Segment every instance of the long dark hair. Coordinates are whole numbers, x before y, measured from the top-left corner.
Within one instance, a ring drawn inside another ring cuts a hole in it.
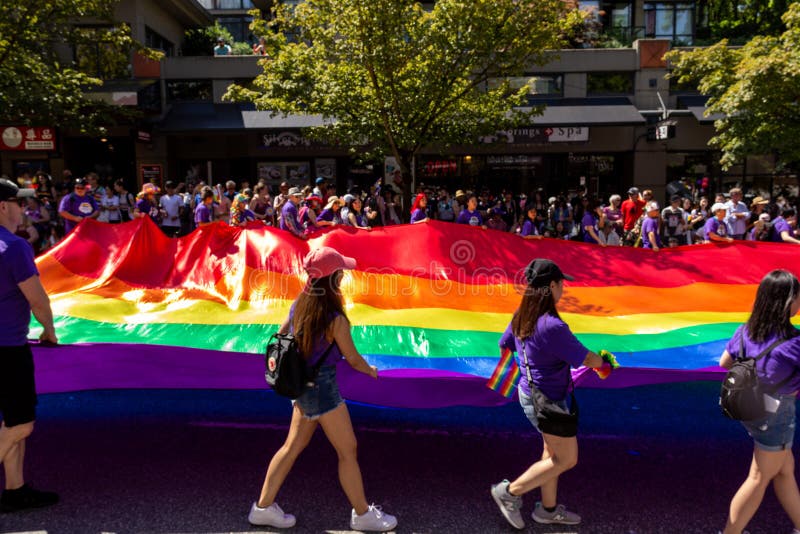
[[[556,308],[556,303],[549,285],[547,286],[535,288],[530,286],[526,287],[524,295],[518,308],[515,312],[512,319],[512,332],[514,336],[520,339],[525,339],[534,333],[538,319],[543,315],[548,314],[560,318]]]
[[[315,346],[326,333],[335,315],[340,314],[346,318],[343,306],[342,296],[339,289],[342,274],[338,271],[328,276],[319,278],[311,278],[301,294],[297,298],[294,311],[292,326],[301,352],[307,359],[312,353]]]
[[[791,273],[784,270],[773,270],[764,277],[758,287],[752,313],[747,323],[747,334],[751,341],[758,342],[763,342],[776,335],[782,339],[794,338],[799,333],[791,323],[791,305],[800,292],[800,281]]]

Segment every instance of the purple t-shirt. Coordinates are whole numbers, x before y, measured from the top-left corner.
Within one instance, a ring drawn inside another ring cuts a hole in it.
[[[550,314],[545,314],[538,319],[534,333],[524,340],[527,358],[531,366],[531,376],[536,387],[553,401],[565,400],[571,378],[570,367],[580,367],[589,351],[574,335],[562,320]],[[513,335],[510,323],[499,341],[499,346],[516,352],[516,357],[521,373],[520,390],[530,396],[530,391],[522,351],[522,342]]]
[[[194,221],[198,226],[202,223],[208,223],[212,222],[212,216],[211,211],[205,203],[201,203],[196,205],[195,212],[195,216]]]
[[[470,211],[464,208],[460,213],[456,222],[460,224],[468,224],[472,226],[483,226],[483,221],[481,216],[478,211]]]
[[[703,230],[703,236],[706,241],[710,241],[709,234],[714,233],[722,237],[727,237],[727,227],[724,221],[720,221],[717,217],[711,217],[705,224]]]
[[[317,215],[317,221],[323,221],[332,222],[335,220],[336,214],[332,208],[326,208],[321,211],[319,215]]]
[[[328,349],[330,347],[330,350],[325,360],[322,364],[323,366],[334,365],[344,357],[337,343],[334,340],[332,348],[331,343],[327,340],[324,332],[315,345],[311,355],[307,358],[306,363],[309,368],[314,366]],[[291,306],[289,316],[289,327],[290,333],[293,333],[293,317],[296,304],[296,300]],[[332,318],[329,324],[333,322],[339,313],[335,313]]]
[[[152,203],[146,198],[142,198],[137,201],[135,206],[138,211],[150,217],[156,224],[160,224],[161,218],[159,212],[158,205]]]
[[[646,217],[643,222],[641,231],[643,248],[649,249],[653,249],[653,243],[650,242],[649,236],[649,232],[653,232],[655,237],[655,245],[660,249],[662,245],[658,229],[658,218]]]
[[[420,208],[418,208],[412,212],[410,220],[410,223],[412,223],[423,220],[427,217],[426,211]]]
[[[800,390],[800,336],[791,339],[779,345],[768,355],[760,359],[756,364],[757,374],[760,382],[768,386],[774,386],[788,378],[788,381],[775,393],[780,394],[790,394]],[[778,339],[775,335],[760,343],[752,342],[746,332],[746,325],[742,325],[736,332],[724,349],[734,358],[738,358],[742,337],[742,332],[745,332],[744,339],[745,355],[749,357],[756,357]]]
[[[526,219],[522,226],[520,234],[523,237],[531,235],[539,235],[539,231],[534,222],[529,219]]]
[[[298,227],[298,212],[297,208],[293,202],[288,199],[282,208],[281,213],[280,228],[283,230],[289,231],[297,235],[301,235]],[[291,224],[287,222],[291,220]]]
[[[29,243],[24,239],[14,235],[4,227],[0,225],[0,307],[3,311],[0,315],[0,346],[22,346],[26,344],[31,314],[30,305],[18,285],[33,276],[39,274],[34,262],[33,250]]]
[[[784,242],[781,235],[784,231],[788,232],[790,236],[792,236],[792,232],[791,228],[785,219],[781,215],[774,220],[773,225],[772,241],[777,242]]]
[[[581,229],[583,232],[583,238],[584,242],[597,244],[597,242],[589,233],[586,229],[586,227],[593,227],[596,233],[598,232],[597,223],[597,218],[590,212],[586,212],[583,217],[581,224]]]
[[[59,212],[65,211],[73,215],[86,218],[90,216],[99,209],[97,204],[92,195],[79,196],[73,192],[61,199],[59,206]],[[70,232],[76,227],[78,223],[65,219],[64,221],[66,234]]]

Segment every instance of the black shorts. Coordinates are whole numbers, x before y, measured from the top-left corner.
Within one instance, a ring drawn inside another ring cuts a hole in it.
[[[0,414],[6,426],[10,427],[35,421],[37,398],[35,385],[33,356],[30,347],[27,343],[23,346],[0,346]]]

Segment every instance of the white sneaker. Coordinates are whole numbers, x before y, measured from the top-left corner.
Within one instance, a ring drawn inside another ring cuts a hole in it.
[[[368,511],[361,515],[357,515],[354,509],[351,512],[351,516],[350,525],[351,529],[361,531],[373,531],[384,532],[394,529],[397,525],[397,520],[395,516],[382,512],[381,506],[369,505]]]
[[[285,514],[278,504],[274,502],[268,507],[264,508],[258,507],[254,501],[248,517],[250,524],[258,526],[269,526],[277,528],[288,528],[293,527],[296,523],[296,517],[290,514]]]

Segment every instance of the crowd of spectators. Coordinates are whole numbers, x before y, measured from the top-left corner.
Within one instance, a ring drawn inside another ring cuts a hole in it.
[[[404,209],[399,191],[378,181],[366,191],[354,186],[347,194],[337,195],[336,185],[321,177],[316,179],[314,186],[296,187],[284,182],[274,191],[262,180],[251,188],[249,183],[229,181],[213,186],[201,182],[184,184],[167,181],[162,192],[155,184],[146,183],[137,194],[128,191],[123,180],[103,181],[94,172],[75,179],[68,170],[58,185],[42,171],[19,185],[36,187],[38,195],[30,200],[17,235],[25,237],[38,253],[56,243],[86,217],[113,224],[149,216],[169,237],[185,235],[195,228],[218,221],[235,226],[258,224],[278,227],[302,239],[327,226],[342,225],[365,229],[406,223],[416,224],[434,220],[480,227],[487,230],[513,233],[525,239],[553,238],[574,240],[606,246],[639,246],[653,250],[690,244],[742,240],[767,241],[800,244],[795,206],[791,198],[779,196],[773,200],[760,196],[746,198],[738,187],[711,198],[695,194],[672,195],[664,207],[653,198],[653,192],[630,187],[624,199],[616,193],[603,200],[581,192],[547,197],[541,188],[529,195],[503,190],[496,194],[486,188],[476,192],[419,186],[409,209]]]

